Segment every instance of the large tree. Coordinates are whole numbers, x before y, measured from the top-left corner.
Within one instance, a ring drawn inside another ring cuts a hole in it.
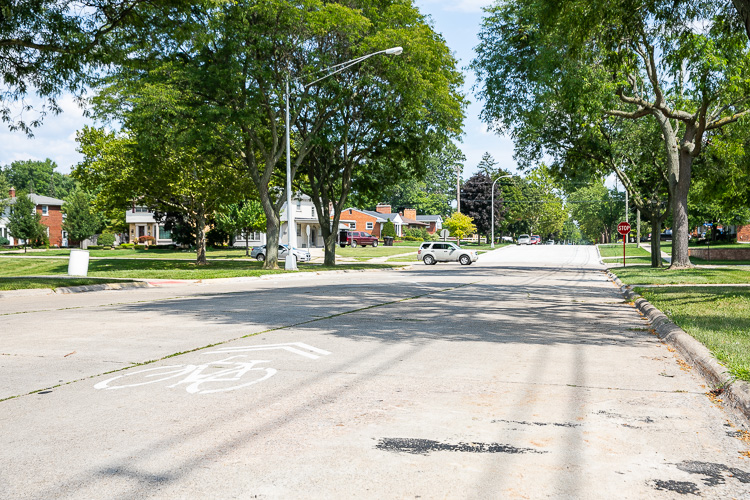
[[[603,115],[633,120],[656,119],[662,135],[674,227],[673,267],[689,267],[687,203],[693,160],[700,155],[708,133],[736,122],[749,112],[750,79],[747,36],[737,26],[736,19],[727,17],[727,10],[714,2],[700,0],[677,2],[666,0],[647,1],[621,0],[613,2],[581,0],[558,2],[547,0],[513,0],[491,7],[484,23],[474,67],[480,80],[480,96],[487,101],[483,117],[490,123],[511,130],[517,141],[541,155],[549,144],[538,124],[549,119],[562,107],[579,118],[575,126],[587,126]]]
[[[504,206],[502,194],[496,183],[493,187],[493,180],[485,173],[477,172],[464,183],[461,190],[461,202],[462,212],[473,219],[478,234],[487,236],[488,242],[492,229],[492,220],[494,211],[494,221],[496,225],[502,224],[506,210]]]
[[[215,217],[217,221],[217,227],[231,235],[241,234],[245,241],[246,256],[249,256],[249,241],[251,233],[265,230],[266,222],[265,215],[259,202],[255,200],[245,200],[240,202],[219,207]]]
[[[61,199],[68,195],[75,187],[75,181],[68,175],[55,171],[58,167],[54,161],[47,159],[43,161],[31,160],[15,161],[5,166],[2,170],[11,186],[20,191],[27,191],[42,195]]]
[[[463,163],[466,159],[459,147],[451,140],[439,151],[428,156],[424,173],[418,171],[410,178],[403,178],[395,184],[379,185],[382,189],[380,193],[372,195],[368,192],[353,192],[349,199],[350,203],[355,206],[366,207],[373,207],[380,202],[390,205],[392,209],[405,208],[415,208],[419,214],[448,216],[452,211],[451,204],[456,198],[456,168],[463,168]]]
[[[76,189],[65,199],[65,203],[62,206],[62,211],[64,215],[63,229],[68,232],[70,239],[75,242],[78,242],[80,247],[85,239],[89,238],[102,229],[104,224],[102,216],[94,210],[92,210],[92,196],[81,189]]]

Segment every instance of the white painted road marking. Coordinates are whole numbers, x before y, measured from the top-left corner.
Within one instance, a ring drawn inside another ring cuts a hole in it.
[[[247,352],[280,349],[313,359],[318,359],[322,355],[328,355],[332,353],[300,342],[295,343],[273,344],[268,345],[229,347],[224,347],[214,351],[206,352],[203,354],[230,353]],[[314,353],[318,353],[320,355],[312,354]],[[306,352],[305,350],[313,352]]]
[[[317,359],[321,356],[332,353],[303,343],[292,343],[251,346],[226,347],[213,351],[205,352],[201,354],[237,354],[224,359],[196,365],[173,365],[149,368],[133,371],[127,371],[122,374],[95,384],[94,388],[109,390],[141,386],[174,379],[180,379],[166,388],[173,388],[184,384],[189,394],[205,394],[230,391],[249,386],[268,379],[277,373],[276,369],[268,367],[256,367],[257,364],[271,362],[267,360],[243,360],[249,356],[235,353],[274,350],[283,350],[312,359]],[[264,372],[263,376],[251,381],[220,388],[201,388],[207,384],[213,387],[227,383],[239,382],[242,377],[252,371]],[[204,373],[208,368],[224,367],[209,373]]]

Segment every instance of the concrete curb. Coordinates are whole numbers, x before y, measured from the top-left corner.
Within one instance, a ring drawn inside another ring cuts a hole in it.
[[[58,287],[55,289],[48,288],[26,289],[12,290],[0,292],[0,298],[38,296],[54,294],[63,294],[78,293],[108,290],[117,290],[153,287],[149,282],[134,282],[116,283],[112,283],[76,286],[74,287]]]
[[[113,283],[86,285],[71,287],[59,287],[55,289],[55,293],[65,294],[74,293],[78,293],[108,290],[119,290],[139,288],[147,288],[153,286],[147,282],[142,282]]]
[[[646,300],[632,290],[630,286],[623,284],[616,275],[607,270],[608,277],[620,287],[626,299],[632,301],[641,313],[647,317],[659,338],[674,346],[690,365],[695,368],[714,389],[718,393],[726,394],[730,406],[737,410],[750,420],[750,384],[736,379],[728,373],[727,368],[720,364],[706,347],[675,324],[664,314]]]

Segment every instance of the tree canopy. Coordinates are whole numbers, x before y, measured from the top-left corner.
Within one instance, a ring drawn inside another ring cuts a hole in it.
[[[612,116],[632,120],[653,120],[659,125],[671,199],[674,230],[672,267],[689,266],[687,204],[693,160],[698,157],[711,134],[745,117],[750,111],[750,62],[747,37],[734,12],[709,0],[657,1],[619,0],[577,0],[566,2],[547,0],[514,0],[496,4],[488,9],[473,67],[478,75],[478,93],[485,102],[483,117],[492,127],[510,131],[516,141],[518,157],[533,162],[556,149],[555,136],[548,134],[551,124],[556,124],[562,133],[579,134],[582,128],[595,126]]]

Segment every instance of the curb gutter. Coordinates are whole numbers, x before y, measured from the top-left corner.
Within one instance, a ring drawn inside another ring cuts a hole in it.
[[[659,338],[674,346],[678,351],[703,377],[714,389],[718,393],[725,393],[731,406],[743,414],[750,421],[750,384],[744,381],[738,380],[729,374],[727,368],[721,365],[705,346],[668,319],[668,317],[622,282],[611,272],[607,271],[609,278],[620,287],[623,294],[627,300],[633,301],[637,309],[648,319]]]

